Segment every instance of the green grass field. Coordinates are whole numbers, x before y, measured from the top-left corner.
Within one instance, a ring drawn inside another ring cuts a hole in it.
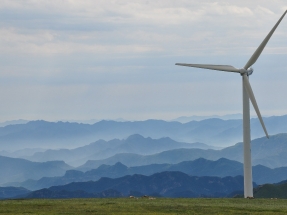
[[[177,199],[161,198],[150,200],[152,199],[138,199],[120,198],[118,199],[78,199],[56,200],[6,200],[0,201],[0,214],[9,214],[13,215],[24,214],[35,214],[39,215],[50,214],[84,215],[97,214],[159,214],[287,214],[287,200],[255,199]]]

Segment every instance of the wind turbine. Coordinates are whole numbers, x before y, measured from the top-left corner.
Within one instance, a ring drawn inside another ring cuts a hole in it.
[[[244,198],[251,197],[253,197],[252,170],[251,157],[251,149],[250,144],[251,140],[250,129],[250,115],[249,98],[256,112],[267,138],[269,138],[268,134],[261,115],[256,101],[249,81],[249,76],[253,73],[253,69],[251,67],[257,60],[271,37],[279,24],[286,14],[287,10],[286,10],[279,20],[266,37],[254,53],[246,64],[242,69],[238,69],[232,66],[228,65],[220,65],[198,64],[194,64],[176,63],[176,65],[206,69],[215,70],[238,73],[242,76],[243,105],[243,127],[244,159]]]

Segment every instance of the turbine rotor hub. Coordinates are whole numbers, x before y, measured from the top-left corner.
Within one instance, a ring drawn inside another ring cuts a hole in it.
[[[243,69],[240,70],[240,74],[242,75],[246,74],[248,76],[252,75],[253,71],[254,71],[253,68],[251,68],[247,69],[247,70],[243,68]]]

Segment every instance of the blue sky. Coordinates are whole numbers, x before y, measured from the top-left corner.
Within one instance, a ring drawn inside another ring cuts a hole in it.
[[[53,121],[62,120],[112,119],[123,118],[128,120],[161,119],[172,119],[180,116],[203,115],[222,115],[242,112],[241,78],[238,74],[179,67],[174,66],[175,62],[190,63],[228,64],[238,67],[243,67],[255,50],[287,8],[287,2],[282,0],[270,1],[255,0],[251,2],[246,0],[221,1],[169,0],[138,0],[133,1],[123,0],[112,1],[108,0],[59,0],[0,0],[0,11],[0,121],[23,119],[33,120],[42,119]],[[285,97],[287,90],[287,17],[285,17],[263,52],[261,57],[253,67],[255,71],[250,79],[262,116],[287,114],[287,101]]]

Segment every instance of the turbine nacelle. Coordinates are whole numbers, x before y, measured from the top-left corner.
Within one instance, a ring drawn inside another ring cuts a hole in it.
[[[252,75],[253,71],[254,71],[253,68],[250,68],[246,70],[246,69],[243,68],[239,70],[239,72],[241,75],[241,76],[245,74],[248,76]]]

